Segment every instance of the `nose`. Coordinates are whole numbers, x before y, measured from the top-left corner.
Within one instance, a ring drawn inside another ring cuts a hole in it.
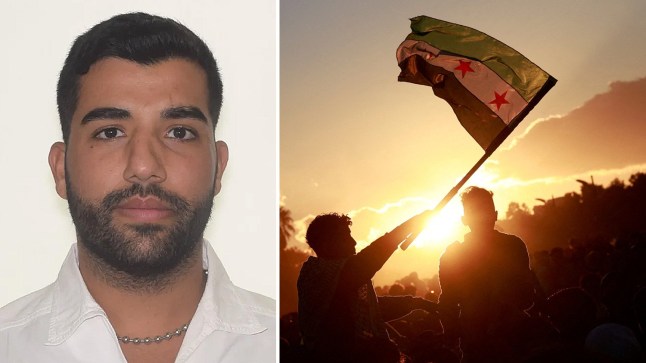
[[[151,183],[160,183],[166,179],[166,173],[162,156],[162,146],[159,141],[155,137],[142,134],[137,134],[135,131],[135,135],[131,135],[126,148],[126,164],[123,175],[124,179],[132,183],[144,184]]]

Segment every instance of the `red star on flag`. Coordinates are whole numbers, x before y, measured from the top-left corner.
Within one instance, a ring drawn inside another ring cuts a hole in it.
[[[505,93],[499,94],[497,92],[493,92],[495,93],[495,99],[489,102],[489,104],[497,105],[496,106],[498,111],[503,104],[509,104],[509,102],[505,99],[507,92],[508,91],[503,92]]]
[[[455,68],[454,70],[460,70],[462,74],[462,78],[464,78],[467,72],[475,72],[470,66],[472,62],[471,61],[467,61],[459,60],[460,65]]]

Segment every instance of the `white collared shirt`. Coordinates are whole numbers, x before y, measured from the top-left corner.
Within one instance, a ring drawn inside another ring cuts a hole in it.
[[[94,300],[87,289],[78,268],[77,245],[73,244],[55,282],[48,286],[11,303],[0,309],[0,362],[5,363],[68,363],[81,362],[104,363],[126,362],[115,333],[104,311]],[[274,300],[239,288],[232,284],[222,264],[208,242],[204,241],[203,263],[209,274],[205,290],[185,336],[175,363],[238,362],[242,363],[275,362],[276,337]]]

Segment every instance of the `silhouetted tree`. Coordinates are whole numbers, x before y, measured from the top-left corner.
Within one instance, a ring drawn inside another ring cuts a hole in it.
[[[287,241],[293,236],[296,231],[291,215],[291,211],[285,207],[280,206],[280,223],[279,227],[280,241],[280,314],[282,315],[297,311],[297,302],[298,304],[296,283],[300,269],[303,263],[307,258],[309,254],[295,247],[287,248]]]
[[[525,240],[530,250],[540,250],[555,247],[566,247],[572,239],[590,239],[597,237],[607,240],[629,234],[646,231],[646,173],[637,173],[630,177],[628,184],[618,179],[613,180],[607,187],[582,180],[576,180],[581,184],[580,193],[570,192],[561,197],[544,200],[542,205],[535,206],[532,213],[524,206],[514,202],[510,204],[506,214],[506,220],[499,222],[506,232],[518,235]]]

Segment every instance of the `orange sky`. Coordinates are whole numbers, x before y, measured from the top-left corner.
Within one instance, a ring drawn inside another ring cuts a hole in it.
[[[605,184],[615,177],[626,179],[633,172],[646,170],[645,124],[641,105],[646,95],[646,49],[641,38],[646,30],[640,14],[646,13],[646,4],[639,0],[597,4],[582,1],[562,2],[497,1],[495,5],[482,1],[461,1],[445,2],[411,1],[403,5],[387,0],[372,1],[369,7],[357,1],[302,2],[291,0],[281,1],[281,127],[280,142],[282,203],[291,210],[300,232],[290,243],[302,247],[305,226],[315,214],[333,211],[350,214],[354,221],[352,230],[361,247],[421,209],[432,208],[481,155],[482,150],[457,121],[448,104],[434,96],[430,88],[397,82],[398,69],[394,55],[396,47],[410,31],[408,18],[422,14],[474,27],[509,44],[558,79],[558,83],[467,185],[475,184],[493,189],[501,217],[511,201],[536,205],[535,198],[548,198],[578,189],[577,177]],[[427,278],[436,271],[438,258],[446,245],[464,234],[459,222],[461,209],[457,199],[448,205],[445,213],[409,251],[397,252],[375,279],[377,284],[390,282],[415,270]]]

